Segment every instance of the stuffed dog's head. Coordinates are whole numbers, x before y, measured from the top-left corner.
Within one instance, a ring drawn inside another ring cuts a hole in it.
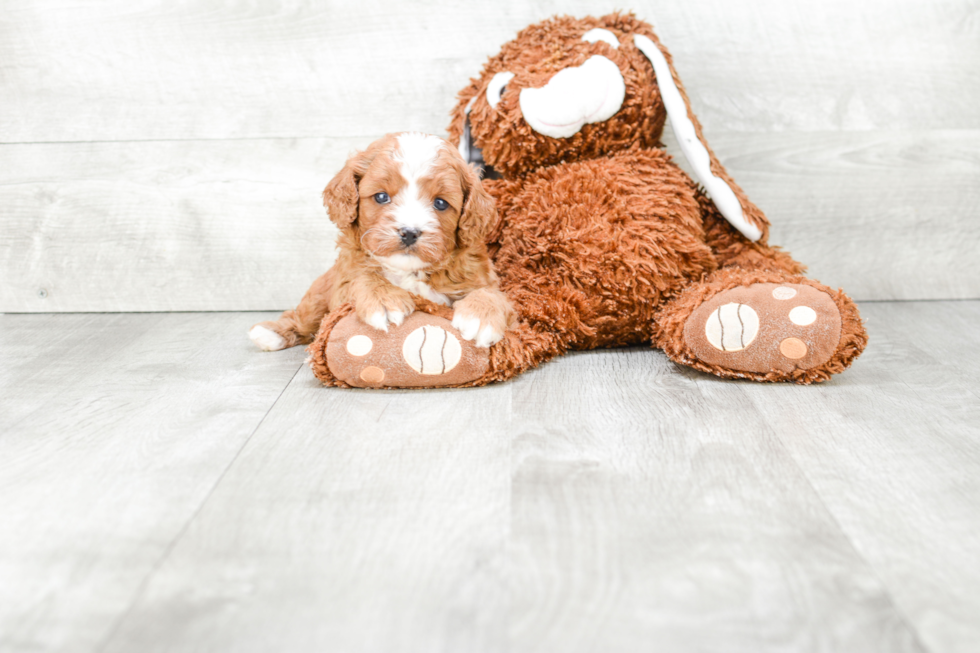
[[[516,177],[538,167],[596,157],[638,143],[649,148],[658,144],[667,117],[652,66],[632,40],[635,33],[654,38],[651,27],[629,15],[614,14],[600,18],[556,17],[525,28],[485,65],[481,75],[460,93],[449,131],[451,140],[459,144],[464,157],[477,161],[481,150],[484,161],[504,177]]]
[[[359,249],[387,266],[410,271],[438,267],[455,251],[483,247],[486,234],[496,221],[496,210],[492,199],[481,186],[478,172],[465,162],[455,147],[439,137],[418,133],[390,134],[375,142],[364,151],[351,156],[342,170],[329,182],[322,195],[331,219],[346,237],[347,246]]]
[[[521,177],[540,167],[599,157],[635,146],[658,147],[668,115],[682,150],[722,214],[751,240],[760,238],[762,218],[753,217],[759,212],[753,205],[749,221],[741,213],[750,206],[708,146],[667,50],[661,45],[651,26],[629,14],[613,14],[598,18],[556,17],[525,28],[485,65],[481,75],[460,92],[449,129],[450,139],[468,161],[479,163],[508,178]]]

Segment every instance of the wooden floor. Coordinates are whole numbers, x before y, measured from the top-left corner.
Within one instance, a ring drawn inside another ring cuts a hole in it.
[[[471,390],[355,391],[319,388],[299,349],[271,354],[253,351],[244,331],[264,313],[3,315],[0,325],[0,651],[20,651],[558,652],[717,651],[977,651],[980,634],[980,301],[864,303],[872,345],[850,371],[818,387],[727,382],[677,367],[656,350],[634,349],[573,354],[506,384]]]

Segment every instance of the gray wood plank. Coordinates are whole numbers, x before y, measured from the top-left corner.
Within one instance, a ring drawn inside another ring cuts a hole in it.
[[[820,386],[760,385],[717,380],[670,364],[660,353],[641,349],[591,352],[565,357],[509,384],[468,391],[371,392],[322,389],[303,367],[251,439],[250,432],[302,359],[298,349],[270,355],[251,351],[240,333],[254,315],[0,315],[0,522],[0,649],[15,651],[242,651],[275,649],[358,651],[718,650],[733,651],[970,651],[978,636],[980,581],[975,561],[980,525],[980,389],[972,372],[980,361],[980,302],[865,303],[872,345],[850,371]]]
[[[104,651],[386,651],[502,651],[506,630],[502,609],[506,596],[499,572],[505,551],[510,517],[510,385],[501,385],[473,391],[445,390],[402,392],[323,389],[306,368],[302,369],[105,646]]]
[[[722,134],[712,138],[712,144],[730,172],[772,221],[770,241],[783,247],[810,268],[807,274],[833,287],[842,287],[857,300],[980,298],[980,275],[975,268],[980,244],[980,131],[936,131],[814,133]],[[681,166],[687,166],[670,132],[667,144]]]
[[[974,652],[980,637],[980,568],[977,563],[980,546],[980,388],[975,371],[980,363],[979,301],[907,304],[870,304],[863,307],[871,336],[869,349],[848,373],[805,398],[778,386],[771,394],[755,388],[748,394],[753,405],[762,413],[859,552],[867,560],[931,651]]]
[[[4,207],[0,237],[0,311],[149,310],[270,310],[294,306],[311,282],[333,262],[335,230],[322,209],[318,194],[352,149],[370,144],[370,138],[21,145],[0,145],[0,202]],[[711,140],[730,170],[773,221],[772,239],[811,266],[811,275],[860,299],[980,297],[980,275],[970,271],[980,245],[980,224],[974,218],[980,202],[980,134],[979,130],[918,132],[721,134]]]
[[[910,448],[882,449],[890,434],[874,423],[899,400],[912,407],[895,414],[909,429],[976,424],[975,382],[931,414],[917,409],[943,365],[902,341],[887,342],[874,330],[877,344],[847,373],[821,386],[759,385],[718,380],[672,365],[660,353],[638,349],[570,355],[506,385],[470,391],[376,392],[321,390],[303,369],[115,631],[106,651],[262,650],[274,645],[297,651],[562,650],[888,651],[925,650],[918,632],[927,633],[931,650],[964,650],[973,640],[973,600],[954,604],[976,588],[972,570],[958,577],[977,530],[971,479],[960,493],[947,481],[953,458],[934,459],[915,480],[923,498],[911,501],[898,474],[889,483],[865,482],[882,465],[910,470],[921,464]],[[873,324],[883,318],[914,332],[930,323],[946,325],[951,344],[972,325],[979,303],[869,304]],[[822,479],[801,456],[800,447],[839,447]],[[899,389],[880,386],[911,358],[921,369]],[[919,526],[925,536],[868,512],[847,509],[848,501]],[[955,473],[957,488],[973,462]],[[936,566],[951,573],[930,577]]]
[[[0,237],[0,269],[5,281],[0,288],[0,311],[37,311],[281,310],[295,305],[311,282],[333,263],[336,231],[323,209],[320,192],[355,146],[366,146],[371,140],[343,139],[264,140],[28,145],[0,146],[0,200],[4,207]]]
[[[828,512],[771,427],[746,396],[746,384],[718,381],[672,365],[658,352],[633,350],[579,354],[548,366],[515,387],[514,417],[520,429],[515,444],[511,576],[515,583],[512,627],[518,651],[889,651],[924,650],[885,589]],[[818,389],[793,387],[784,390],[803,398]]]
[[[980,132],[933,132],[814,134],[789,134],[761,140],[762,152],[740,143],[730,150],[729,163],[752,196],[760,195],[773,222],[772,238],[808,265],[810,275],[836,287],[844,287],[856,297],[870,300],[968,298],[980,298],[980,276],[974,268],[980,246],[980,224],[976,219],[980,205]]]
[[[37,1],[7,4],[0,18],[0,70],[6,99],[0,106],[0,133],[4,142],[319,136],[360,136],[404,129],[442,130],[455,93],[520,28],[554,14],[602,14],[621,6],[605,0],[546,0],[487,3],[400,2],[346,3],[222,2]],[[709,133],[716,131],[927,129],[980,128],[976,107],[980,34],[974,1],[925,3],[914,0],[833,1],[820,3],[748,0],[669,3],[641,0],[631,5],[638,15],[654,23],[672,51]]]
[[[299,367],[303,352],[294,350],[279,356],[256,355],[243,333],[261,314],[135,315],[0,315],[0,550],[0,651],[93,651],[134,598],[143,582],[210,492]]]

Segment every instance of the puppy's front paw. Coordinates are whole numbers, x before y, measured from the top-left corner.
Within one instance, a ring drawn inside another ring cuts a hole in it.
[[[411,312],[407,313],[400,310],[393,310],[379,309],[367,317],[364,321],[369,325],[379,330],[386,332],[388,331],[388,325],[400,326]]]
[[[500,341],[503,336],[503,329],[497,328],[491,323],[483,323],[479,317],[456,310],[453,315],[452,326],[460,332],[464,339],[473,341],[477,347],[487,348]]]
[[[407,317],[414,312],[414,303],[406,292],[403,296],[397,293],[387,293],[383,296],[372,296],[359,299],[355,307],[356,314],[363,322],[380,331],[387,332],[389,324],[396,326],[402,325]]]
[[[261,349],[265,351],[277,351],[286,348],[287,344],[286,339],[274,331],[262,325],[254,325],[249,332],[249,336],[253,343]]]
[[[477,347],[488,348],[501,340],[507,328],[514,319],[514,312],[509,300],[497,289],[481,289],[471,293],[455,304],[452,325],[460,332],[464,339],[473,341]]]

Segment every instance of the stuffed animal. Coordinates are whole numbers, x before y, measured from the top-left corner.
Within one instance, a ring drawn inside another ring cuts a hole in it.
[[[327,385],[366,387],[475,386],[508,379],[567,351],[644,344],[662,349],[672,361],[724,378],[813,383],[845,370],[864,348],[868,339],[855,304],[844,294],[803,276],[804,266],[768,242],[769,220],[736,184],[709,147],[669,55],[650,26],[628,13],[594,18],[555,17],[524,29],[484,66],[482,73],[461,91],[447,132],[467,160],[484,167],[484,187],[496,201],[499,217],[485,237],[503,290],[514,304],[520,319],[490,349],[477,347],[452,326],[452,309],[420,299],[406,322],[383,333],[359,321],[347,305],[327,315],[309,351],[313,372]],[[674,164],[660,140],[668,117],[696,181]]]

